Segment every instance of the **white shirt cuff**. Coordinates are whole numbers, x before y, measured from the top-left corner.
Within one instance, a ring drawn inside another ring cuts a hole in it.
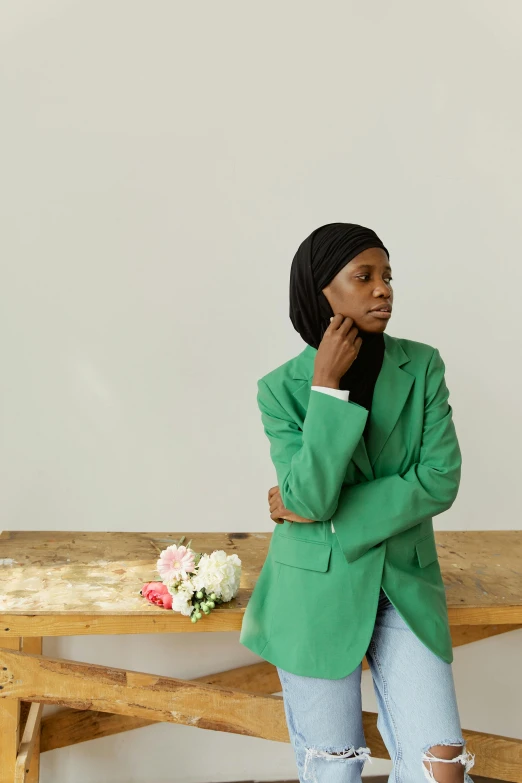
[[[349,399],[349,390],[335,389],[330,387],[326,387],[322,386],[312,385],[310,389],[330,394],[346,401],[350,400]]]

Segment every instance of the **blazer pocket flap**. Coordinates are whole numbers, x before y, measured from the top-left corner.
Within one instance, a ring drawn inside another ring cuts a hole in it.
[[[294,538],[279,534],[271,539],[271,552],[275,561],[288,565],[305,569],[325,572],[328,568],[331,551],[331,544],[324,542],[317,542]]]
[[[424,567],[437,560],[438,557],[435,540],[432,535],[429,535],[417,541],[415,545],[418,559],[420,567]]]

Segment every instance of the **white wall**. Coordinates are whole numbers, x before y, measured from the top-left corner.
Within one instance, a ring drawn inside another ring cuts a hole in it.
[[[436,519],[437,529],[520,528],[519,478],[521,431],[520,387],[522,116],[520,100],[522,7],[516,0],[416,2],[222,2],[5,0],[0,7],[1,215],[0,341],[1,346],[0,528],[9,529],[272,531],[265,495],[275,479],[255,400],[257,378],[305,347],[288,318],[289,265],[300,241],[316,226],[334,220],[358,222],[374,227],[392,253],[396,306],[387,333],[436,344],[444,359],[464,461],[460,495],[451,510]],[[214,781],[296,777],[290,745],[166,724],[44,755],[42,783]],[[230,635],[76,638],[46,641],[44,653],[187,677],[259,660]],[[464,727],[520,737],[519,632],[456,650],[454,666]],[[364,709],[376,709],[369,672],[364,673]],[[389,761],[375,761],[364,774],[387,773]]]

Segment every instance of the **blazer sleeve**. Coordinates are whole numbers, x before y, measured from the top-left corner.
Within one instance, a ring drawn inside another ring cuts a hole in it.
[[[315,521],[328,520],[338,504],[339,495],[349,462],[364,430],[369,410],[357,404],[312,388],[302,430],[277,399],[264,379],[257,381],[258,388],[257,399],[264,431],[270,442],[270,453],[277,475],[277,481],[284,506],[296,514]]]
[[[462,458],[454,424],[451,406],[448,401],[449,392],[445,382],[445,366],[439,352],[435,347],[427,369],[424,417],[419,461],[411,465],[405,472],[342,488],[333,520],[340,545],[348,562],[356,560],[369,549],[385,540],[414,526],[424,517],[432,517],[448,509],[454,503],[460,483]]]

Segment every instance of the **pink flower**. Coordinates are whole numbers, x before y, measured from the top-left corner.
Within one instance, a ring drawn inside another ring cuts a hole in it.
[[[195,563],[193,551],[184,546],[171,545],[161,552],[160,557],[157,562],[157,569],[164,582],[170,582],[181,579],[183,580],[187,579],[188,572],[195,572]]]
[[[169,592],[166,585],[160,582],[148,582],[143,587],[141,592],[144,598],[145,598],[150,602],[166,609],[172,609],[172,596]]]

